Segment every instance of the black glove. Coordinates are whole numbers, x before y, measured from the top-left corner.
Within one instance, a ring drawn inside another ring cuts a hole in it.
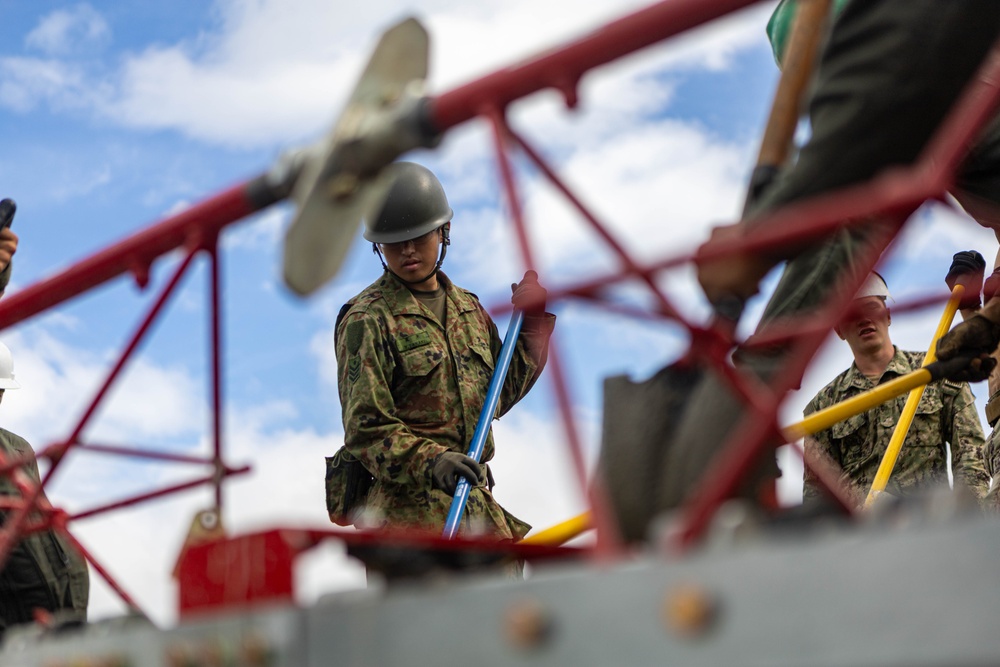
[[[982,304],[980,294],[983,290],[984,274],[986,263],[983,257],[979,252],[971,250],[954,253],[952,264],[944,282],[953,290],[956,284],[962,284],[965,290],[960,305],[960,309],[977,308]]]
[[[482,466],[469,456],[456,452],[445,452],[435,460],[432,470],[432,483],[434,487],[443,491],[449,495],[453,496],[456,490],[459,476],[463,477],[473,486],[486,484],[486,477]]]
[[[511,302],[515,308],[520,309],[528,316],[540,316],[545,314],[547,291],[538,283],[536,271],[528,270],[520,283],[511,285],[512,293]]]
[[[957,326],[942,337],[937,343],[937,355],[940,360],[945,361],[961,356],[973,357],[968,367],[960,373],[951,375],[948,379],[959,381],[976,382],[986,379],[996,365],[996,360],[990,356],[1000,342],[1000,326],[982,315],[976,315]]]

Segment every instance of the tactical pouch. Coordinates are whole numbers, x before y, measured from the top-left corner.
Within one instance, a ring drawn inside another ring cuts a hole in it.
[[[327,509],[331,521],[342,526],[352,525],[357,511],[363,508],[369,492],[374,482],[374,478],[358,460],[343,447],[332,457],[326,457],[326,475],[325,480]]]

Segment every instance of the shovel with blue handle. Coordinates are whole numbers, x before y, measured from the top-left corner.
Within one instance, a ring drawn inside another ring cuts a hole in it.
[[[478,463],[482,455],[493,417],[496,412],[500,396],[512,358],[514,350],[524,319],[524,310],[514,309],[506,334],[477,424],[474,434],[466,454]],[[456,489],[442,535],[447,539],[452,539],[457,532],[472,487],[465,477],[460,477]]]

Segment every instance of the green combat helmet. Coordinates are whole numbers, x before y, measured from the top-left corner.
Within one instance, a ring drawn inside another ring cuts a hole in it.
[[[452,220],[453,211],[449,204],[442,185],[434,174],[424,166],[410,162],[395,162],[386,167],[386,174],[392,183],[385,199],[375,213],[365,216],[364,238],[372,243],[374,253],[378,255],[384,269],[406,284],[418,284],[438,271],[445,258],[447,247],[450,243],[448,223]],[[420,281],[408,281],[390,271],[377,244],[398,243],[415,239],[442,227],[442,244],[439,258],[432,272]]]
[[[766,33],[771,44],[776,63],[781,67],[788,40],[799,3],[795,0],[781,0],[770,18],[766,28]],[[838,15],[849,0],[834,0],[831,11],[834,17]]]
[[[376,243],[397,243],[417,238],[447,223],[452,219],[453,213],[441,184],[434,174],[424,166],[410,162],[397,162],[385,167],[393,183],[377,214],[365,217],[364,239]]]

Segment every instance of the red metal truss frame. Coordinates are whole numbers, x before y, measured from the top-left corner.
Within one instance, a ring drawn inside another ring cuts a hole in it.
[[[607,275],[549,291],[550,302],[580,297],[611,311],[672,321],[691,334],[690,357],[727,377],[750,410],[684,508],[680,547],[701,536],[714,511],[730,495],[755,461],[782,438],[776,415],[784,396],[795,384],[855,290],[849,285],[817,314],[769,335],[768,341],[735,341],[729,332],[685,320],[657,283],[658,274],[677,266],[814,240],[844,225],[869,224],[873,216],[885,221],[884,248],[913,211],[928,199],[942,199],[965,152],[996,107],[1000,94],[1000,52],[995,51],[915,165],[882,174],[872,181],[800,202],[770,214],[745,239],[643,264],[634,258],[526,139],[507,124],[506,109],[512,102],[549,87],[561,92],[569,108],[578,105],[577,86],[582,76],[596,67],[750,5],[759,0],[663,0],[563,46],[429,99],[428,110],[433,126],[441,133],[481,116],[492,126],[497,163],[523,264],[536,269],[534,247],[521,206],[509,150],[518,149],[569,202],[617,257],[621,268]],[[2,503],[9,515],[0,531],[0,567],[22,534],[52,528],[70,539],[131,608],[138,609],[134,601],[68,531],[67,522],[206,484],[213,486],[217,508],[223,506],[222,479],[248,469],[225,464],[222,413],[222,328],[220,305],[218,237],[221,229],[287,196],[287,192],[268,192],[261,175],[229,189],[177,215],[168,218],[0,301],[0,329],[22,322],[127,272],[146,287],[152,262],[174,249],[183,248],[186,254],[127,343],[108,376],[67,438],[42,449],[38,455],[51,461],[47,475],[38,485],[18,474],[23,460],[0,458],[0,474],[15,480],[23,496]],[[203,457],[86,442],[82,435],[92,416],[199,253],[209,260],[211,402],[213,415],[211,456]],[[50,505],[41,491],[72,447],[100,453],[212,466],[210,475],[70,515]],[[590,495],[599,538],[596,552],[599,557],[620,553],[616,527],[600,490],[589,481],[558,341],[553,339],[549,355],[549,368],[567,445],[580,488]],[[758,344],[788,341],[792,350],[785,370],[767,386],[735,370],[726,360],[734,343]],[[641,312],[616,304],[606,288],[628,280],[644,283],[655,302],[654,312]],[[340,535],[336,532],[312,531],[310,539]],[[866,265],[873,266],[878,256],[873,253]]]

